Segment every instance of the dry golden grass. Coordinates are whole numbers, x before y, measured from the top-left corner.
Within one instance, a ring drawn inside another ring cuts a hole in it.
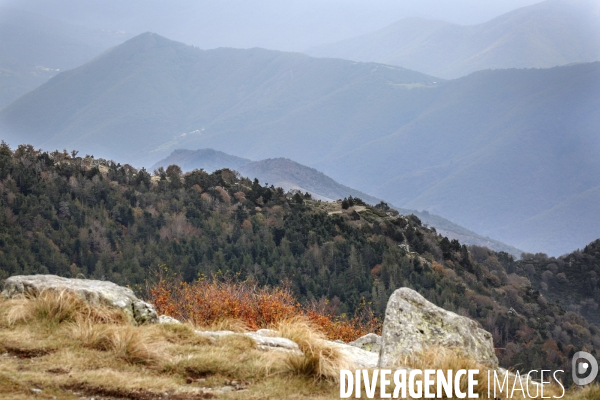
[[[281,335],[297,342],[303,354],[261,351],[251,339],[240,335],[228,336],[216,340],[195,334],[196,327],[189,324],[177,324],[132,326],[118,311],[100,308],[96,310],[64,294],[56,293],[34,298],[11,300],[0,299],[0,399],[28,399],[32,397],[31,388],[43,389],[37,398],[78,399],[83,397],[149,399],[167,398],[178,399],[207,398],[216,393],[221,399],[339,399],[339,387],[335,382],[339,377],[339,369],[349,367],[340,353],[323,342],[323,335],[306,319],[287,320],[273,327]],[[437,352],[409,360],[414,368],[471,368],[470,361]],[[566,400],[590,400],[600,398],[600,390],[597,386],[566,394]],[[221,393],[214,391],[225,386],[225,380],[243,382],[244,390]],[[236,330],[233,322],[226,322],[212,329]]]
[[[155,364],[164,357],[161,353],[161,340],[157,335],[153,335],[150,330],[135,326],[127,325],[123,326],[115,325],[104,325],[94,324],[88,320],[81,320],[76,323],[72,329],[73,337],[77,340],[84,346],[97,350],[110,352],[116,357],[131,364],[143,364],[150,365]]]
[[[296,398],[335,398],[338,389],[332,384],[316,384],[309,379],[289,372],[272,376],[267,375],[264,359],[266,353],[258,349],[254,341],[248,337],[237,335],[224,337],[216,340],[195,334],[196,327],[189,324],[177,324],[134,326],[118,311],[101,307],[92,307],[65,293],[48,293],[35,297],[11,300],[0,299],[0,353],[5,355],[0,358],[0,398],[31,398],[30,388],[39,388],[43,390],[41,398],[79,398],[83,395],[90,397],[143,398],[161,398],[165,394],[173,398],[201,398],[224,386],[226,380],[246,382],[245,390],[222,395],[233,398],[284,398],[290,387],[294,387]],[[231,321],[222,321],[210,329],[240,331],[241,324]],[[280,360],[270,363],[279,371],[287,369],[285,362]]]
[[[160,329],[162,337],[171,344],[192,345],[207,345],[211,343],[211,339],[205,336],[199,335],[195,333],[196,328],[190,324],[186,323],[182,324],[170,324],[160,325]],[[148,326],[147,329],[157,329],[154,327]]]
[[[119,310],[101,305],[91,305],[71,292],[46,290],[35,296],[29,295],[23,298],[5,301],[9,305],[6,315],[6,321],[9,325],[13,325],[22,323],[41,322],[51,328],[59,325],[64,322],[73,322],[77,320],[88,320],[95,323],[111,323],[122,324],[127,323],[128,319],[126,315]]]
[[[207,326],[200,327],[204,330],[217,331],[232,331],[237,333],[241,333],[248,332],[249,330],[246,324],[242,321],[238,319],[226,318],[215,321]]]
[[[596,384],[595,385],[591,385],[580,389],[576,388],[569,393],[564,397],[564,400],[596,400],[600,399],[600,385]]]
[[[407,356],[399,361],[399,365],[414,369],[436,369],[457,371],[463,369],[477,369],[481,372],[477,376],[478,385],[476,387],[475,392],[480,394],[487,393],[488,382],[487,367],[478,364],[473,360],[463,356],[460,352],[441,347],[431,347],[421,353]],[[467,380],[464,376],[461,380],[461,391],[467,390]]]
[[[308,318],[296,317],[278,323],[273,327],[281,336],[289,339],[297,343],[302,353],[303,354],[287,353],[280,354],[280,358],[289,370],[296,374],[315,378],[329,380],[335,382],[339,380],[340,369],[347,369],[351,367],[350,363],[340,352],[337,348],[333,347],[325,340],[325,336]]]

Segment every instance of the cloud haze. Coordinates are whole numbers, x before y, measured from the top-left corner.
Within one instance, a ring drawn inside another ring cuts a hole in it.
[[[120,1],[114,0],[101,1],[65,0],[0,0],[0,7],[21,9],[73,23],[94,28],[124,30],[132,34],[152,31],[173,39],[204,48],[227,47],[247,48],[258,47],[282,50],[300,51],[321,44],[335,41],[376,30],[405,17],[420,17],[464,24],[480,23],[511,10],[539,2],[535,0],[369,0],[252,0],[183,0],[175,1],[141,0]]]

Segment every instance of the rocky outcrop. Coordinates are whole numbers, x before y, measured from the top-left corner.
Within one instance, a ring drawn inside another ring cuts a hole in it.
[[[160,315],[158,318],[157,323],[162,324],[181,324],[181,321],[167,315]]]
[[[111,282],[85,279],[74,279],[64,278],[53,275],[32,275],[30,276],[13,276],[5,280],[2,293],[4,297],[12,298],[24,295],[36,295],[45,290],[61,291],[65,290],[74,293],[92,304],[103,304],[120,308],[138,324],[157,322],[158,316],[153,306],[137,298],[131,289],[117,285]]]
[[[379,362],[379,367],[394,367],[398,360],[409,354],[416,354],[431,346],[438,346],[457,349],[466,356],[495,369],[498,365],[498,361],[494,351],[492,335],[480,327],[477,322],[438,307],[428,301],[422,296],[410,288],[402,288],[395,291],[390,298],[387,305],[381,340],[381,348]]]
[[[381,336],[373,333],[369,333],[354,341],[347,344],[361,349],[367,351],[379,354],[381,346]]]
[[[364,368],[376,368],[378,364],[379,355],[370,351],[364,350],[360,348],[347,344],[329,341],[327,342],[331,347],[335,348],[344,356],[346,360],[353,364],[355,368],[361,369]]]
[[[298,344],[293,341],[286,338],[278,337],[272,335],[271,330],[263,329],[256,332],[236,333],[232,331],[194,331],[199,335],[205,336],[211,338],[216,339],[232,335],[241,335],[250,338],[256,342],[258,348],[262,350],[277,350],[301,353]]]

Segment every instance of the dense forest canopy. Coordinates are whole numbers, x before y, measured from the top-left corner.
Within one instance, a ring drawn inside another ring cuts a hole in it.
[[[501,365],[526,370],[543,368],[570,370],[570,356],[582,349],[600,356],[600,330],[595,325],[599,298],[600,242],[594,242],[583,250],[558,259],[550,259],[543,255],[525,255],[524,260],[516,262],[510,255],[479,247],[468,247],[437,234],[436,229],[423,226],[415,215],[401,216],[382,203],[373,208],[352,197],[336,203],[322,203],[298,192],[290,193],[240,177],[236,172],[225,169],[209,174],[199,169],[185,174],[175,165],[151,173],[90,156],[78,157],[76,152],[44,152],[24,144],[13,150],[3,143],[0,147],[0,278],[18,274],[50,273],[68,277],[105,279],[141,289],[161,264],[188,282],[210,274],[275,287],[286,283],[303,303],[326,300],[340,314],[352,314],[366,303],[378,316],[384,312],[389,295],[398,287],[411,287],[441,307],[475,319],[493,335]]]

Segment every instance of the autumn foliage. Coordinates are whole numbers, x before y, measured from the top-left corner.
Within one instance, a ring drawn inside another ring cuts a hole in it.
[[[328,339],[335,340],[352,341],[370,332],[379,332],[381,327],[379,322],[368,308],[364,307],[352,318],[335,315],[334,309],[327,310],[317,302],[305,307],[300,305],[289,289],[282,287],[261,287],[249,282],[222,281],[217,279],[201,279],[191,283],[161,279],[149,288],[150,300],[160,314],[168,315],[183,321],[188,321],[198,326],[208,326],[231,320],[239,321],[248,329],[253,330],[272,327],[280,322],[300,316],[306,317],[325,334]]]

